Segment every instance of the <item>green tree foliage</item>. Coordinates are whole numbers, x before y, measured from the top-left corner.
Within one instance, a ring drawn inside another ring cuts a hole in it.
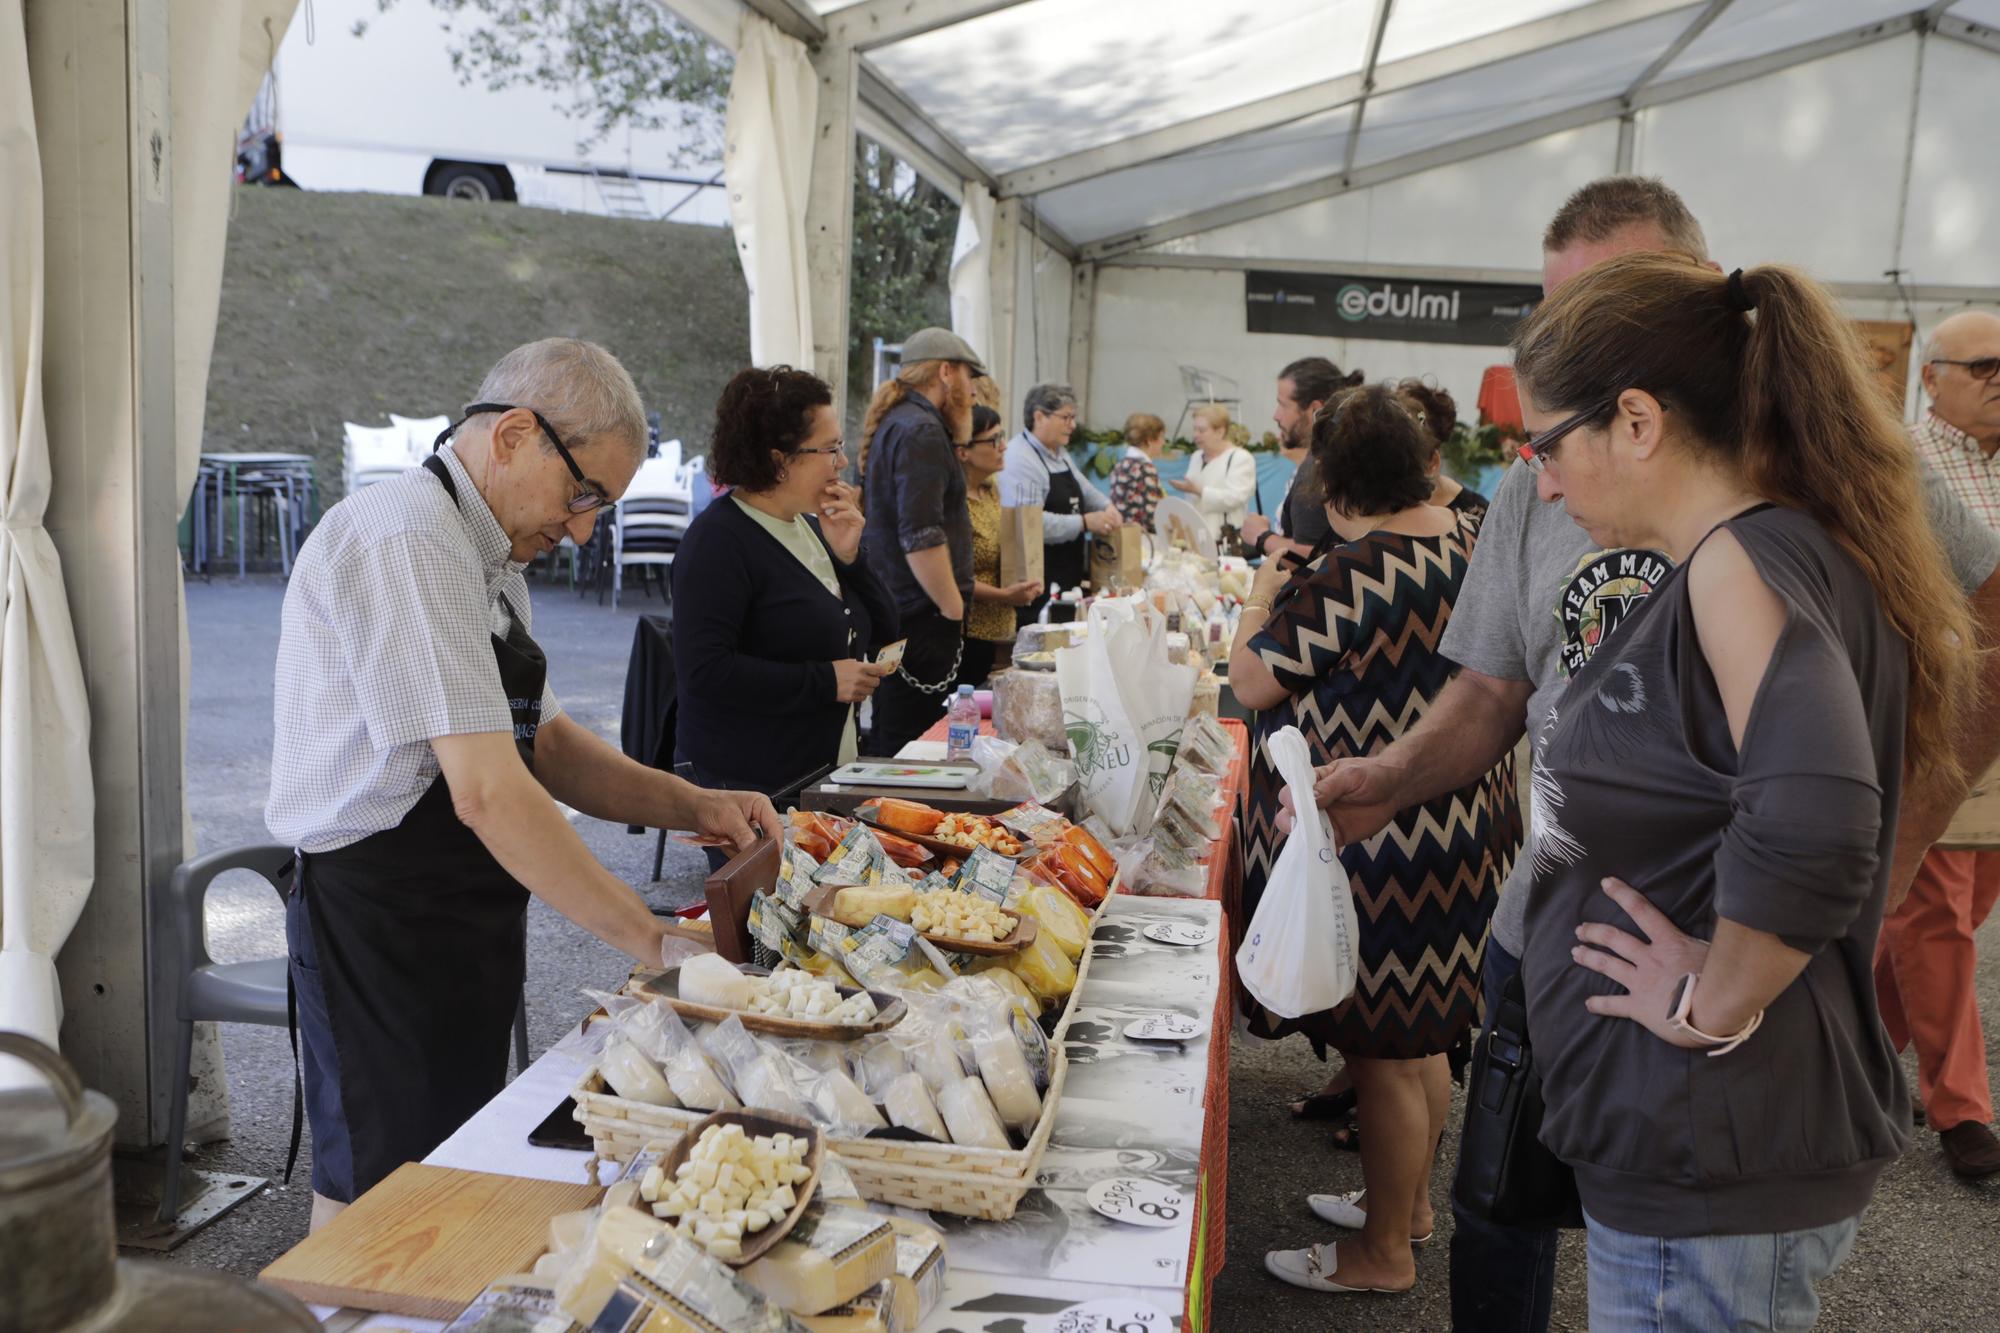
[[[678,127],[687,132],[678,167],[718,159],[732,62],[729,54],[651,0],[376,0],[380,12],[402,3],[427,3],[445,19],[451,63],[463,83],[498,89],[525,85],[550,91],[564,114],[588,127],[580,154],[622,127],[650,130]],[[865,401],[870,384],[873,339],[897,342],[918,328],[949,322],[948,275],[959,210],[953,201],[877,143],[857,138],[849,363],[850,397]]]

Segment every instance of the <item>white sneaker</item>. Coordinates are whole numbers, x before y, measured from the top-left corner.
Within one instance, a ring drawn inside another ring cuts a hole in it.
[[[1362,1230],[1366,1222],[1366,1211],[1358,1205],[1365,1194],[1365,1189],[1339,1194],[1313,1194],[1308,1196],[1309,1209],[1321,1220],[1343,1229]]]
[[[1322,1246],[1313,1246],[1305,1249],[1267,1252],[1264,1260],[1267,1271],[1290,1285],[1309,1290],[1333,1293],[1368,1293],[1397,1294],[1395,1290],[1347,1286],[1335,1281],[1331,1275],[1337,1270],[1337,1242],[1330,1242]]]

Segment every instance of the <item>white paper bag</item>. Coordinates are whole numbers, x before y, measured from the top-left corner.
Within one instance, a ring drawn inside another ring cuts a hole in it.
[[[1267,752],[1291,793],[1296,814],[1293,830],[1283,845],[1237,955],[1238,974],[1249,993],[1268,1011],[1285,1019],[1335,1008],[1355,990],[1358,976],[1358,920],[1347,875],[1339,862],[1337,845],[1329,819],[1313,800],[1314,773],[1307,743],[1296,727],[1285,727],[1266,740]]]

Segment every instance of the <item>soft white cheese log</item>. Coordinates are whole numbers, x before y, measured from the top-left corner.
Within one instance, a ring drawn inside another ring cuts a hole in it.
[[[884,1104],[894,1125],[927,1135],[941,1142],[951,1141],[946,1126],[940,1117],[922,1076],[913,1071],[900,1076],[890,1083],[885,1093]]]
[[[963,1077],[939,1093],[937,1104],[953,1142],[962,1145],[1006,1150],[1011,1146],[985,1087],[978,1078]]]
[[[971,1038],[981,1077],[1001,1120],[1009,1126],[1026,1131],[1040,1118],[1042,1106],[1032,1073],[1011,1031],[1002,1023],[1000,1030],[981,1033]]]

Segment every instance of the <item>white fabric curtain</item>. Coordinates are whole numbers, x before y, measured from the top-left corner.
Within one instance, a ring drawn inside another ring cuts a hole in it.
[[[968,180],[964,185],[949,278],[952,329],[990,364],[993,353],[992,306],[992,256],[995,221],[995,199],[982,183]]]
[[[811,294],[805,228],[817,104],[817,80],[805,48],[759,15],[744,14],[727,107],[724,169],[732,225],[750,296],[751,358],[760,367],[782,363],[809,369],[813,364]]]
[[[206,388],[217,322],[233,186],[233,160],[239,128],[290,22],[298,0],[210,0],[206,5],[175,5],[170,30],[170,108],[173,199],[176,389],[175,473],[177,499],[186,507],[198,467],[204,428]],[[199,1024],[193,1045],[187,1138],[200,1143],[228,1136],[228,1098],[220,1041],[212,1024]],[[183,735],[187,727],[191,666],[184,597],[180,617],[180,709]],[[199,854],[192,821],[184,805],[184,858]]]
[[[54,956],[70,933],[90,890],[94,871],[94,796],[89,755],[90,714],[58,553],[43,525],[52,480],[42,396],[44,299],[43,192],[22,5],[0,2],[0,182],[0,303],[6,314],[0,337],[0,606],[0,1029],[18,1030],[55,1045],[62,1013]]]

